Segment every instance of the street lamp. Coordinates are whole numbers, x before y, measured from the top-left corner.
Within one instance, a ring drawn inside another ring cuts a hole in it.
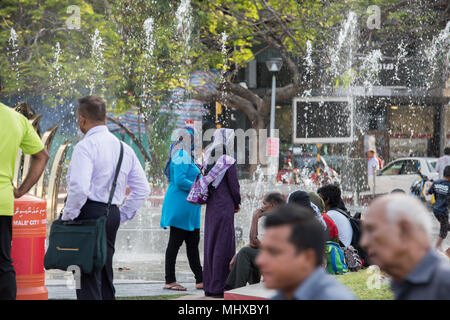
[[[283,62],[282,58],[271,58],[266,61],[266,65],[268,69],[272,74],[272,85],[271,102],[270,125],[270,139],[269,139],[271,144],[270,148],[272,148],[272,144],[278,139],[275,136],[275,128],[276,92],[276,73],[280,71],[282,66]],[[279,149],[276,153],[276,155],[272,154],[272,150],[269,158],[269,182],[272,186],[277,176],[278,168],[278,155]],[[279,148],[279,142],[277,142],[277,147],[275,148]]]
[[[274,137],[275,121],[275,106],[276,100],[275,102],[276,92],[276,73],[280,71],[282,66],[283,62],[282,58],[271,58],[267,60],[266,61],[266,65],[268,69],[272,74],[272,87],[271,104],[270,125],[270,137]]]

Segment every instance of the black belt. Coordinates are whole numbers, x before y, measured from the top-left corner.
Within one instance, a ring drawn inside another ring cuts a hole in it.
[[[106,206],[109,204],[103,202],[95,201],[88,199],[87,200],[85,204],[96,204]],[[117,205],[113,204],[111,204],[111,207],[116,207],[117,209]]]

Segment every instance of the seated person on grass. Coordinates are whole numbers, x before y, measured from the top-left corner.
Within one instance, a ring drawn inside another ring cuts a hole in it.
[[[326,232],[314,213],[309,208],[287,204],[279,208],[274,212],[268,215],[265,221],[265,232],[261,244],[260,252],[255,261],[264,279],[265,286],[270,289],[277,289],[278,293],[271,299],[278,300],[355,300],[354,294],[331,275],[327,274],[322,266],[326,240]]]
[[[252,284],[259,283],[261,278],[258,268],[255,266],[254,261],[259,251],[260,242],[258,238],[258,223],[260,218],[263,217],[281,205],[285,203],[284,196],[278,192],[273,192],[266,194],[263,200],[263,206],[256,210],[252,218],[250,233],[250,245],[244,247],[235,255],[230,263],[230,269],[231,271],[226,282],[226,290],[242,287],[247,285],[247,283]]]

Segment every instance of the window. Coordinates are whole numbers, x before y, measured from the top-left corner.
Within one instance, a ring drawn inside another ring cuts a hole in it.
[[[402,170],[400,174],[404,174],[408,175],[415,174],[419,174],[420,170],[420,164],[418,160],[405,160],[404,163]]]
[[[428,168],[431,173],[435,173],[437,172],[436,169],[437,161],[435,160],[431,161],[428,161],[426,162],[428,166]]]
[[[399,175],[401,171],[404,161],[397,161],[395,162],[383,169],[381,175],[385,176],[390,175]]]

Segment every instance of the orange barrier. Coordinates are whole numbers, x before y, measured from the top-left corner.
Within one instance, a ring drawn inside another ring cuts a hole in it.
[[[47,223],[46,207],[47,207],[46,201],[28,194],[14,201],[13,232],[12,249],[11,253],[16,274],[17,292],[17,300],[48,300],[48,292],[45,286],[45,272],[43,263],[45,252],[46,227]]]

